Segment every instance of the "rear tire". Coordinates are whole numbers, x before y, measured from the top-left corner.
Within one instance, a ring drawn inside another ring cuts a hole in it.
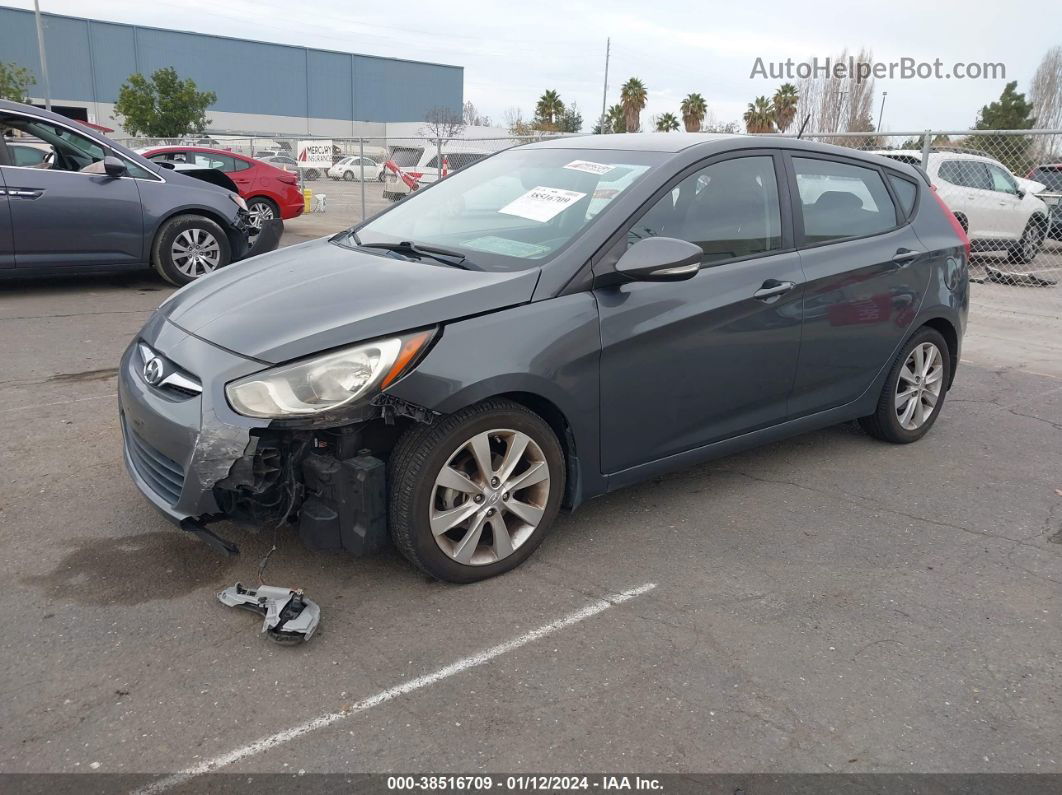
[[[895,444],[907,444],[921,439],[935,423],[945,401],[952,368],[949,349],[942,335],[932,327],[921,327],[901,349],[887,375],[875,413],[859,419],[860,426],[871,436]]]
[[[540,544],[557,516],[565,486],[564,453],[550,425],[525,407],[511,401],[495,398],[470,406],[430,426],[413,427],[402,436],[392,452],[388,466],[390,531],[398,550],[421,571],[437,579],[457,583],[471,583],[507,572],[525,561]]]
[[[206,217],[197,215],[179,215],[165,221],[157,233],[152,247],[151,262],[157,273],[170,284],[181,286],[229,264],[232,258],[229,241],[223,229],[214,221]],[[189,253],[197,248],[199,253]]]

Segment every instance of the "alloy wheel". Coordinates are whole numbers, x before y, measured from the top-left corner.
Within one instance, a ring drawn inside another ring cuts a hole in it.
[[[438,473],[432,490],[429,521],[433,537],[441,550],[450,558],[464,565],[484,565],[497,562],[511,555],[531,537],[541,522],[549,498],[550,480],[548,464],[540,446],[528,434],[508,429],[496,429],[477,434],[460,445]]]
[[[271,220],[275,217],[272,206],[266,202],[260,201],[251,202],[248,212],[250,225],[256,230],[260,230],[265,222]]]
[[[175,238],[171,246],[171,256],[174,264],[180,272],[192,279],[213,271],[220,266],[221,252],[218,240],[208,231],[201,228],[191,228],[183,231]]]
[[[942,354],[936,345],[930,342],[924,342],[913,348],[900,371],[896,386],[895,409],[899,423],[904,430],[913,431],[919,429],[930,417],[939,400],[943,388],[944,366]]]

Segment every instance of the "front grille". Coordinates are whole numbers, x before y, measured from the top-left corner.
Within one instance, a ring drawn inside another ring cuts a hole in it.
[[[156,450],[141,438],[127,426],[126,441],[132,462],[137,472],[151,487],[154,491],[173,505],[177,503],[183,487],[184,473],[180,465]]]

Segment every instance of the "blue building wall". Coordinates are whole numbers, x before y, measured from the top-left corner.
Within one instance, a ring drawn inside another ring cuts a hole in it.
[[[51,91],[55,99],[114,103],[121,85],[136,71],[149,76],[154,70],[172,65],[182,78],[192,78],[200,90],[214,90],[218,98],[212,111],[372,122],[420,121],[432,107],[445,106],[459,112],[463,101],[463,67],[459,67],[306,48],[47,14],[43,14]],[[42,94],[33,12],[0,6],[0,61],[14,62],[31,70],[38,81],[31,94]]]

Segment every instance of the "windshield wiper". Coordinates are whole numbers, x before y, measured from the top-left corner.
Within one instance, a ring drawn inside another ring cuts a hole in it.
[[[403,241],[396,243],[361,243],[360,248],[375,248],[422,257],[427,257],[442,263],[463,269],[471,270],[470,266],[463,264],[467,258],[460,252],[450,249],[435,246],[418,244],[411,241]]]

